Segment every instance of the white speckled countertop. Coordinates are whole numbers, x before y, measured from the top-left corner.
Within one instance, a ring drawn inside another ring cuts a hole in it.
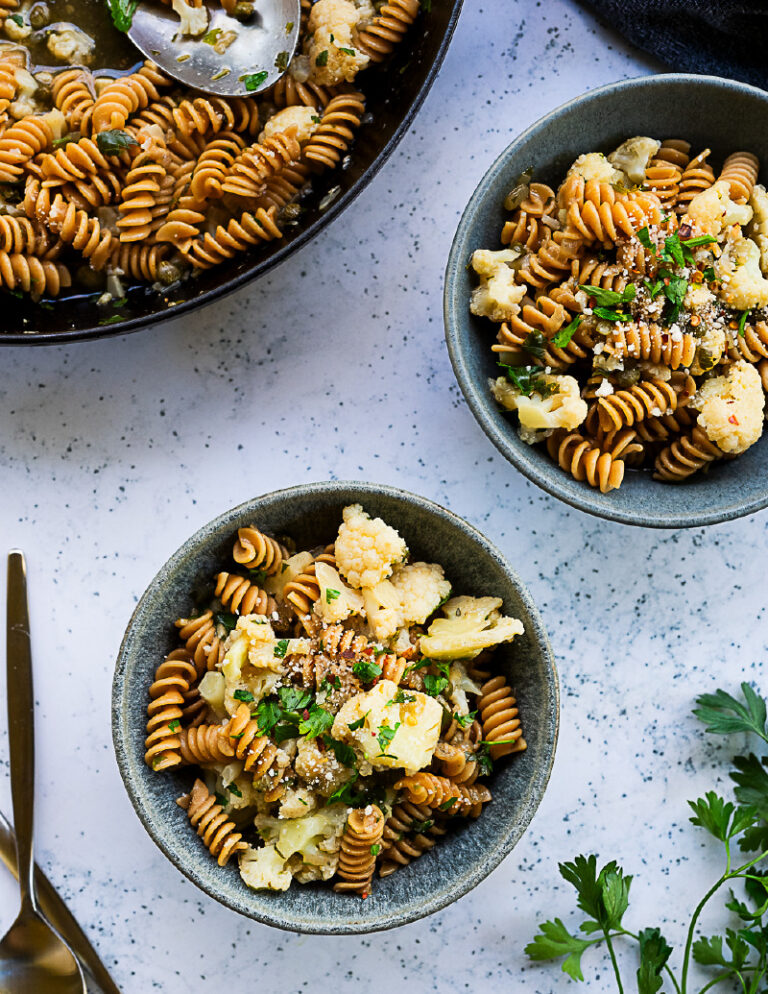
[[[651,532],[601,522],[546,497],[502,460],[476,425],[455,384],[443,341],[440,279],[459,214],[480,176],[511,137],[548,110],[586,88],[660,68],[610,35],[570,0],[467,0],[447,61],[411,132],[376,179],[335,225],[258,284],[200,313],[124,339],[45,350],[13,349],[0,353],[0,530],[5,548],[17,544],[28,553],[38,709],[38,857],[128,994],[251,988],[279,994],[399,990],[560,992],[571,985],[557,970],[529,966],[521,950],[542,915],[572,915],[573,903],[558,886],[556,863],[584,850],[619,859],[635,874],[633,924],[667,923],[668,937],[680,939],[676,923],[699,890],[715,849],[688,827],[684,802],[725,772],[724,756],[708,745],[689,711],[695,693],[758,676],[766,651],[764,586],[767,513],[705,531]],[[305,937],[274,931],[238,917],[198,892],[162,857],[135,817],[117,772],[110,734],[110,684],[116,651],[134,603],[159,566],[194,530],[219,512],[259,492],[330,476],[392,482],[441,502],[483,529],[514,562],[542,610],[560,664],[563,704],[559,751],[548,794],[522,843],[488,880],[454,906],[418,924],[368,938]],[[0,808],[10,812],[4,706],[0,711]],[[7,877],[0,875],[0,932],[10,923],[17,899]],[[589,991],[613,991],[603,960],[588,964]]]

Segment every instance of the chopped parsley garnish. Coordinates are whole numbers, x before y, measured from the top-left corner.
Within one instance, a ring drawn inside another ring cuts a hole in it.
[[[336,590],[332,588],[326,588],[325,595],[326,603],[330,603],[336,600],[340,595],[340,591]]]
[[[280,703],[284,711],[296,713],[305,710],[310,704],[312,695],[309,690],[293,687],[281,687],[279,691]]]
[[[316,738],[329,730],[334,721],[334,716],[328,711],[314,703],[309,711],[308,716],[301,721],[298,726],[299,733],[309,739]]]
[[[680,242],[679,235],[677,233],[665,238],[662,258],[665,261],[684,267],[686,262]]]
[[[741,315],[738,326],[738,337],[745,337],[746,323],[748,318],[752,310],[744,310]]]
[[[281,639],[277,641],[274,647],[274,653],[275,657],[284,658],[288,649],[289,639]]]
[[[261,71],[256,73],[245,75],[240,77],[240,81],[244,82],[246,91],[251,92],[257,90],[265,81],[268,77],[268,71]]]
[[[393,739],[397,730],[401,724],[400,722],[396,722],[393,728],[388,727],[386,723],[381,725],[376,737],[381,751],[380,755],[387,755],[386,751]]]
[[[355,767],[356,763],[356,757],[353,749],[348,745],[337,740],[328,734],[323,734],[322,739],[323,743],[334,752],[335,757],[339,762],[348,767]]]
[[[227,785],[227,790],[232,794],[239,798],[243,797],[242,791],[233,783]]]
[[[131,27],[134,14],[138,5],[138,0],[107,0],[109,12],[115,27],[122,32],[127,32]]]
[[[629,284],[624,291],[620,292],[605,289],[600,287],[589,285],[579,285],[579,289],[585,291],[595,302],[600,307],[614,307],[617,305],[630,302],[635,299],[636,293],[636,288],[633,284]]]
[[[168,725],[168,729],[171,731],[175,731],[180,728],[180,719],[173,719]]]
[[[569,344],[581,322],[581,316],[577,316],[567,325],[559,330],[554,336],[551,343],[558,348],[564,348]]]
[[[137,140],[128,132],[116,129],[100,132],[96,137],[96,141],[99,151],[105,155],[118,155],[127,148],[138,145]]]
[[[311,116],[311,121],[314,123],[320,124],[322,120],[320,116],[314,114],[312,115]]]
[[[701,235],[685,239],[681,239],[681,244],[687,248],[692,248],[716,242],[716,238],[711,235]]]
[[[654,246],[650,236],[649,228],[645,226],[637,232],[637,238],[645,248],[654,251]]]
[[[434,825],[434,819],[427,819],[422,821],[415,821],[411,822],[408,831],[414,834],[420,834],[426,831]]]
[[[222,807],[227,807],[229,803],[228,799],[225,796],[218,792],[215,792],[214,796],[217,803]]]
[[[287,69],[289,61],[289,54],[287,51],[283,51],[277,54],[275,61],[275,66],[279,71],[283,72]]]
[[[325,67],[328,62],[328,57],[329,55],[328,50],[324,50],[324,51],[318,54],[315,61],[316,66],[321,67]]]
[[[543,375],[540,366],[513,366],[499,362],[498,365],[506,370],[507,376],[523,396],[529,396],[534,392],[545,398],[559,391],[556,382],[547,382]]]
[[[80,132],[71,132],[59,138],[53,140],[53,147],[56,148],[62,147],[72,142],[75,142],[79,140],[81,136]]]
[[[342,803],[351,807],[357,807],[365,798],[365,792],[354,792],[353,786],[359,777],[359,772],[355,771],[350,779],[330,795],[326,801],[326,805],[330,805],[334,803]]]
[[[603,320],[614,322],[626,322],[631,321],[631,315],[617,311],[611,308],[595,306],[593,310],[594,315]]]
[[[222,32],[222,28],[215,28],[208,31],[201,39],[201,41],[212,46],[216,44]]]
[[[253,581],[257,584],[263,584],[267,578],[267,574],[265,570],[261,569],[248,569],[248,573],[249,573]]]
[[[382,846],[378,843],[375,843],[370,846],[370,851],[372,855],[377,856],[381,851]]]
[[[359,678],[364,683],[369,683],[381,676],[382,672],[382,668],[376,663],[365,661],[358,661],[353,666],[353,674]]]
[[[653,282],[647,279],[643,279],[643,283],[652,300],[664,289],[664,282],[660,279]]]
[[[398,690],[394,697],[384,705],[388,707],[394,704],[406,704],[416,701],[416,697],[412,694],[408,694],[401,690]]]
[[[358,719],[351,723],[348,723],[348,728],[352,731],[362,728],[368,715],[371,712],[367,712],[364,716]]]
[[[20,27],[24,27],[24,21],[22,16],[18,14],[13,14],[8,18]]]
[[[340,45],[338,50],[350,56],[355,56],[356,53],[354,49],[342,47]]]
[[[287,22],[285,28],[286,34],[290,34],[294,27],[294,22]]]
[[[544,336],[540,331],[533,331],[526,336],[523,342],[523,349],[530,354],[540,359],[544,357],[546,342]]]
[[[424,678],[424,688],[426,693],[434,698],[443,691],[449,684],[448,679],[443,676],[435,676],[431,674],[426,674]]]
[[[664,293],[672,306],[667,317],[670,324],[675,322],[679,315],[688,287],[687,281],[681,276],[671,275],[665,280]]]
[[[453,715],[459,727],[464,728],[468,727],[475,719],[477,714],[477,710],[474,710],[465,715]]]
[[[438,806],[440,811],[447,811],[451,809],[456,803],[459,800],[458,795],[450,798]]]
[[[269,733],[277,724],[280,719],[281,711],[279,704],[275,701],[262,701],[258,705],[255,714],[258,724],[259,733],[263,735]]]
[[[713,282],[716,280],[716,276],[714,268],[710,266],[704,269],[702,273],[703,279],[708,282]]]
[[[223,613],[217,613],[215,617],[217,623],[223,626],[227,632],[231,632],[236,628],[237,622],[237,617],[231,613],[221,612]]]
[[[246,690],[238,689],[234,691],[233,696],[234,699],[245,703],[251,703],[255,700],[253,693]]]
[[[487,743],[482,745],[475,753],[475,758],[479,767],[481,775],[490,775],[493,771],[493,762],[490,753],[490,749]]]

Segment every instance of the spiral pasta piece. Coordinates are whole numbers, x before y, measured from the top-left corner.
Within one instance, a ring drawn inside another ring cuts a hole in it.
[[[108,260],[108,265],[111,270],[119,274],[128,276],[135,280],[147,282],[156,282],[161,278],[163,264],[170,253],[170,246],[162,245],[138,243],[121,243],[116,241],[112,243],[111,253]]]
[[[166,176],[166,167],[167,157],[164,142],[153,141],[146,150],[142,150],[136,157],[131,168],[126,177],[119,208],[119,216],[116,225],[120,232],[120,242],[146,241],[154,229],[154,222],[160,202],[161,194]]]
[[[691,145],[688,141],[681,139],[665,139],[662,143],[654,158],[660,162],[666,162],[672,164],[682,173],[689,164],[690,158]]]
[[[593,256],[588,257],[573,260],[571,267],[572,280],[575,285],[574,290],[582,285],[593,286],[617,292],[623,292],[630,281],[621,263],[610,263]]]
[[[536,252],[527,256],[518,272],[518,279],[534,287],[543,288],[549,283],[561,278],[562,274],[570,270],[574,260],[583,253],[584,241],[576,231],[570,228],[563,231],[557,231]]]
[[[62,289],[71,286],[71,277],[66,267],[57,263],[40,259],[36,256],[19,253],[0,252],[0,285],[10,290],[18,290],[31,294],[36,300],[45,295],[56,297]]]
[[[182,762],[189,765],[201,765],[230,762],[234,755],[234,749],[224,727],[218,724],[201,724],[195,727],[182,729],[179,735],[179,750]]]
[[[646,443],[667,441],[674,436],[679,435],[694,425],[696,420],[696,415],[689,407],[678,407],[674,414],[660,417],[652,417],[638,423],[634,428],[640,440]]]
[[[483,738],[490,743],[490,755],[493,760],[512,753],[524,751],[528,745],[523,737],[517,702],[503,676],[496,676],[487,681],[482,687],[477,704],[483,731]]]
[[[438,808],[451,814],[463,815],[475,818],[481,813],[482,805],[491,800],[491,794],[487,787],[479,784],[465,785],[456,783],[446,778],[424,771],[403,777],[395,783],[395,789],[405,791],[407,800],[418,805],[425,805],[433,809]]]
[[[374,62],[380,62],[390,55],[412,25],[418,13],[420,5],[419,0],[390,0],[381,6],[376,16],[357,33],[356,43],[358,48]]]
[[[332,98],[324,109],[320,123],[303,149],[303,158],[317,169],[331,169],[337,166],[347,151],[361,122],[365,109],[365,98],[362,93],[352,91]]]
[[[670,384],[662,380],[654,379],[641,382],[626,390],[620,390],[607,397],[601,397],[597,400],[601,427],[605,430],[630,426],[651,416],[662,416],[673,413],[677,409],[678,399],[677,394]]]
[[[477,761],[472,754],[467,750],[466,746],[446,741],[439,741],[434,753],[434,759],[437,763],[441,773],[455,783],[462,783],[468,786],[476,781],[479,771]]]
[[[588,242],[598,241],[607,246],[614,245],[622,233],[631,238],[641,228],[662,223],[662,202],[654,192],[634,192],[627,194],[618,194],[610,184],[590,180],[586,184],[583,204],[573,203],[568,209],[568,225]]]
[[[217,860],[219,866],[225,866],[233,855],[248,848],[240,833],[236,831],[234,822],[230,821],[203,782],[198,778],[194,783],[190,794],[183,797],[177,803],[186,810],[190,823],[211,853]]]
[[[757,179],[759,164],[758,157],[749,152],[737,151],[728,156],[724,163],[718,179],[727,182],[729,186],[731,199],[737,203],[746,203],[749,199]]]
[[[153,101],[160,100],[157,86],[167,85],[167,81],[152,63],[147,63],[139,71],[116,79],[105,86],[98,96],[92,109],[91,126],[95,134],[107,130],[122,130],[130,117],[138,111],[143,110]]]
[[[369,892],[376,862],[376,854],[381,843],[385,822],[384,815],[379,807],[374,804],[362,809],[355,809],[349,815],[341,840],[337,875],[340,879],[333,885],[336,892],[355,892],[365,896]]]
[[[0,251],[11,254],[25,253],[40,257],[45,255],[51,248],[54,240],[43,226],[24,217],[9,215],[0,215]]]
[[[193,657],[198,674],[202,674],[207,670],[213,670],[224,657],[224,651],[222,642],[217,633],[212,611],[209,610],[195,618],[181,618],[174,623],[179,630],[179,635],[186,648]]]
[[[684,435],[663,449],[657,457],[654,466],[654,478],[665,482],[674,483],[682,482],[712,462],[723,458],[723,453],[715,444],[711,442],[702,428],[695,426],[690,433]]]
[[[213,234],[207,233],[200,239],[193,242],[188,255],[196,269],[210,268],[219,264],[252,246],[264,241],[269,241],[283,237],[282,232],[276,223],[276,208],[272,207],[268,211],[258,207],[254,212],[245,212],[238,218],[232,218],[225,226],[219,225]]]
[[[760,375],[763,388],[766,393],[768,393],[768,358],[760,362],[758,366],[758,371]]]
[[[83,137],[76,141],[69,142],[54,152],[46,154],[42,157],[41,170],[44,186],[57,186],[71,181],[88,180],[100,173],[109,172],[111,168],[110,162],[101,152],[96,142],[88,137]]]
[[[263,191],[267,179],[277,173],[287,165],[297,160],[301,152],[300,145],[293,136],[286,133],[277,133],[267,138],[262,142],[250,146],[238,155],[225,178],[221,188],[223,193],[238,197],[251,198],[258,197]]]
[[[190,184],[190,192],[199,202],[223,197],[223,184],[230,169],[245,147],[245,142],[239,134],[227,131],[219,134],[209,142],[195,165]]]
[[[432,810],[427,806],[419,806],[406,801],[395,804],[385,824],[382,837],[382,856],[379,874],[384,879],[400,867],[405,866],[422,855],[434,846],[439,838],[446,834],[446,829],[436,822]]]
[[[115,240],[110,231],[102,228],[98,219],[77,208],[74,203],[67,203],[59,192],[52,200],[49,189],[41,188],[37,179],[29,177],[25,194],[25,209],[27,214],[43,223],[65,243],[70,244],[86,258],[90,260],[91,267],[96,270],[104,269],[109,259]]]
[[[337,92],[337,87],[324,87],[308,80],[304,82],[295,79],[289,71],[281,77],[274,85],[271,90],[271,97],[275,105],[280,109],[291,106],[304,106],[313,107],[319,110],[325,107]]]
[[[269,737],[259,733],[258,721],[252,718],[248,706],[243,703],[238,708],[226,727],[225,733],[237,759],[243,762],[243,771],[252,774],[254,786],[258,787],[265,782],[267,788],[263,797],[267,802],[278,800],[285,792],[283,772],[278,763],[279,751]]]
[[[712,186],[716,179],[712,168],[706,161],[711,153],[711,149],[705,149],[689,162],[683,171],[682,175],[675,209],[678,214],[685,214],[692,199],[696,195]]]
[[[45,115],[28,115],[6,129],[0,137],[0,182],[11,183],[17,182],[23,175],[25,166],[36,156],[50,148],[54,139],[52,128]]]
[[[246,615],[257,614],[271,617],[277,609],[276,601],[255,583],[241,576],[221,571],[216,577],[215,596],[220,599],[225,609],[237,614]]]
[[[600,489],[603,494],[619,487],[623,481],[625,466],[622,460],[613,458],[609,452],[602,452],[599,446],[588,441],[577,431],[568,433],[559,431],[547,438],[547,448],[551,458],[555,459],[563,470],[570,473],[578,482],[588,481],[589,485]]]
[[[681,367],[690,367],[694,361],[698,344],[694,336],[687,333],[674,334],[656,324],[633,323],[614,328],[607,341],[607,352],[618,359],[627,357],[633,359],[649,361],[655,364],[663,364],[675,370]]]
[[[255,202],[255,207],[267,210],[274,208],[279,211],[298,196],[302,188],[310,179],[310,169],[304,162],[292,162],[283,167],[279,172],[268,178],[265,182],[263,191]]]
[[[54,78],[51,90],[54,106],[63,113],[70,128],[75,131],[80,127],[83,117],[95,104],[95,91],[93,77],[89,71],[79,68],[74,68],[57,73]]]
[[[238,538],[233,548],[233,558],[236,563],[249,568],[262,570],[268,575],[274,575],[280,570],[284,558],[288,558],[288,552],[284,546],[252,525],[238,529]]]
[[[198,97],[184,100],[172,109],[174,125],[179,134],[186,137],[194,134],[207,135],[225,130],[243,132],[253,135],[258,131],[259,123],[258,106],[255,102],[237,98],[230,100],[219,97]]]
[[[744,328],[744,334],[735,336],[727,348],[728,357],[735,361],[742,358],[751,363],[756,363],[763,359],[768,358],[768,324],[764,321],[758,321],[753,324],[747,323]]]
[[[677,200],[682,173],[688,164],[690,156],[690,143],[676,138],[663,141],[657,153],[650,160],[645,172],[645,186],[657,195],[663,206],[668,209],[674,206]]]
[[[283,589],[283,597],[296,613],[300,620],[310,615],[313,606],[320,596],[320,587],[316,577],[316,562],[322,562],[336,569],[336,561],[332,546],[328,546],[324,552],[315,557],[314,561],[305,568],[302,572],[286,583]]]
[[[154,681],[149,690],[150,702],[147,709],[148,715],[145,760],[154,770],[159,771],[177,766],[181,761],[179,728],[182,720],[185,696],[196,677],[196,671],[186,650],[177,649],[170,652],[156,670]]]

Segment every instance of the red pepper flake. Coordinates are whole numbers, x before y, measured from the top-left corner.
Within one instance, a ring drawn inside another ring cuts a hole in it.
[[[670,281],[669,277],[665,277],[667,278],[664,278],[664,284],[669,287]]]
[[[367,899],[369,895],[369,893],[368,892],[364,892],[361,894],[361,898],[363,899]]]
[[[305,708],[302,713],[303,718],[308,721],[309,715],[309,710]]]
[[[315,740],[319,750],[319,751],[324,752],[326,748],[325,744],[322,740],[322,739],[319,738]]]
[[[733,415],[731,415],[728,420],[730,424],[739,425],[739,422],[737,418]]]
[[[341,658],[348,659],[355,659],[355,653],[351,650],[347,650],[340,653]]]

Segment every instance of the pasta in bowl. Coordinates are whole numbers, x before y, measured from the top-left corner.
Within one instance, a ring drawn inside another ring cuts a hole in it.
[[[494,442],[531,479],[580,508],[624,522],[668,527],[717,521],[756,509],[768,503],[768,481],[761,471],[768,359],[768,259],[761,248],[768,201],[761,170],[768,148],[750,143],[751,130],[742,123],[768,117],[765,94],[740,84],[700,77],[662,76],[613,84],[552,113],[511,146],[482,182],[462,220],[449,263],[446,297],[447,338],[454,366],[469,403]],[[684,130],[683,102],[707,103],[707,126]],[[459,252],[465,252],[470,272],[458,271]],[[495,221],[500,245],[486,235]],[[667,485],[684,483],[685,496]],[[484,337],[487,356],[478,354]]]
[[[148,831],[177,866],[210,894],[244,914],[282,927],[318,932],[370,931],[410,921],[443,907],[483,878],[519,839],[543,792],[552,760],[557,723],[557,682],[545,633],[523,587],[496,551],[464,522],[413,495],[370,485],[319,484],[263,497],[214,521],[173,557],[144,596],[125,636],[114,684],[114,732],[117,757],[131,798]]]

